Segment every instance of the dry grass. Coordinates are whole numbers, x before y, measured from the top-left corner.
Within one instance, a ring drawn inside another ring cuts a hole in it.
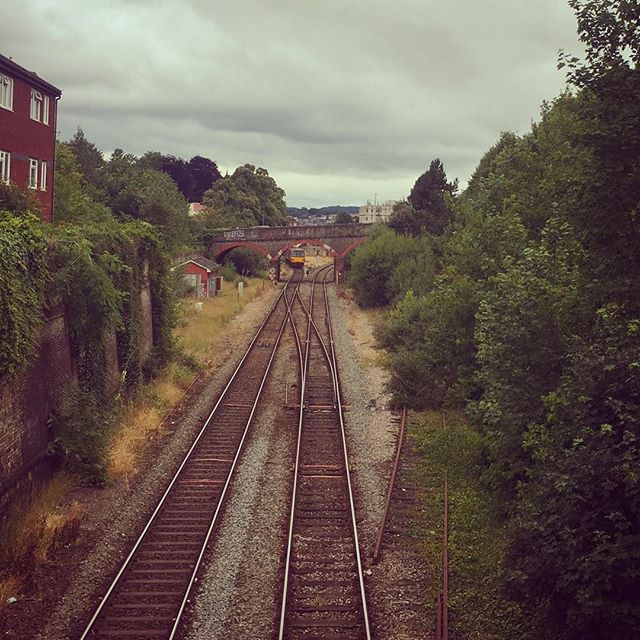
[[[220,294],[214,298],[201,300],[203,306],[201,311],[196,311],[194,299],[184,299],[181,306],[181,321],[176,333],[179,344],[185,352],[195,358],[202,365],[215,356],[216,348],[225,337],[223,329],[238,313],[246,304],[267,290],[271,285],[262,280],[250,279],[245,284],[243,292],[239,298],[234,283],[227,283]]]
[[[0,527],[0,608],[6,605],[9,597],[18,596],[25,583],[31,579],[36,569],[46,563],[60,546],[71,542],[77,538],[82,517],[81,509],[76,501],[70,503],[65,499],[76,485],[76,478],[66,473],[59,473],[46,483],[43,488],[34,492],[31,497],[15,505],[12,513]]]
[[[378,346],[375,337],[375,333],[376,327],[382,318],[381,312],[377,310],[362,310],[354,304],[350,306],[347,317],[347,328],[357,347],[357,356],[360,363],[363,367],[378,366],[382,366],[385,354]]]
[[[125,408],[108,451],[108,475],[113,480],[129,481],[137,472],[151,442],[161,435],[164,418],[179,401],[195,377],[194,372],[177,362],[169,364],[160,376],[142,388]],[[232,283],[227,284],[219,296],[202,300],[202,310],[197,312],[194,299],[184,299],[181,304],[181,320],[175,333],[181,350],[196,361],[201,366],[214,357],[219,345],[226,338],[225,328],[245,305],[266,290],[266,284],[259,280],[250,280],[245,284],[243,294],[238,299],[237,290]]]

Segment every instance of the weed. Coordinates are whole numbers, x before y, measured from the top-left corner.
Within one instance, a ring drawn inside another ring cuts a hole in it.
[[[41,488],[33,491],[31,496],[15,504],[10,514],[0,525],[0,608],[7,603],[7,598],[18,595],[23,588],[28,587],[33,580],[36,569],[50,561],[61,546],[71,544],[78,538],[83,514],[77,502],[68,503],[65,498],[78,483],[78,477],[63,472],[57,474]]]

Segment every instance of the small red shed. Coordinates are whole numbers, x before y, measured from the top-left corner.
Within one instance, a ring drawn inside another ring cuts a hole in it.
[[[174,269],[179,268],[183,271],[183,278],[189,287],[195,291],[198,298],[203,297],[213,297],[220,286],[216,281],[220,278],[219,273],[221,265],[209,259],[202,256],[186,258],[175,266]]]

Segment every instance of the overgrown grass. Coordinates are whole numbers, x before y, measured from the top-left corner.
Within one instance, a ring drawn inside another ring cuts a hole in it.
[[[227,284],[217,297],[197,301],[193,298],[183,298],[180,303],[180,320],[176,332],[178,348],[182,356],[168,365],[160,376],[140,388],[136,394],[126,405],[108,449],[108,477],[113,480],[121,480],[128,483],[138,470],[150,444],[162,434],[164,417],[181,398],[195,378],[197,369],[214,359],[226,334],[224,329],[246,304],[268,289],[262,280],[246,279],[243,292],[239,297],[236,288]],[[196,302],[203,304],[200,312],[196,307]]]
[[[426,494],[420,533],[428,568],[438,579],[428,597],[432,603],[441,587],[443,539],[443,493],[445,472],[448,476],[449,496],[449,591],[450,627],[452,637],[468,640],[484,640],[516,638],[523,640],[530,638],[523,613],[516,605],[505,598],[500,589],[506,550],[506,538],[504,524],[499,520],[497,506],[493,497],[480,480],[482,445],[481,437],[467,423],[462,415],[455,413],[446,414],[444,422],[441,412],[426,412],[418,415],[411,425],[409,432],[421,456],[417,472],[419,482]]]
[[[30,497],[15,505],[10,515],[0,526],[0,609],[7,605],[8,597],[18,597],[23,589],[30,586],[35,577],[36,570],[47,563],[54,555],[58,548],[74,541],[78,537],[82,515],[81,509],[76,501],[67,502],[67,497],[77,483],[77,478],[67,473],[58,473],[40,490],[36,490]]]
[[[219,346],[224,339],[223,329],[238,313],[246,304],[272,287],[270,283],[263,280],[243,278],[245,283],[242,294],[238,297],[238,289],[232,286],[225,286],[220,294],[214,298],[200,300],[202,307],[201,311],[196,310],[195,300],[191,298],[181,300],[180,307],[180,319],[176,334],[178,344],[182,351],[202,365],[215,358]]]

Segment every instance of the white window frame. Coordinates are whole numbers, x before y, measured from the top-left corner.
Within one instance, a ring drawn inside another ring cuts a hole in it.
[[[0,151],[0,181],[8,185],[10,181],[10,170],[11,156],[10,152]]]
[[[29,161],[29,178],[28,187],[31,189],[37,189],[38,185],[38,160],[30,158]]]
[[[50,101],[49,96],[45,94],[44,97],[43,102],[42,121],[44,125],[49,125],[49,119]]]
[[[46,161],[41,161],[40,172],[40,191],[47,191],[47,169],[48,169]]]
[[[42,120],[43,102],[43,98],[41,93],[35,89],[31,89],[30,114],[31,119],[39,122]]]
[[[14,83],[13,78],[0,73],[0,107],[8,110],[13,111],[13,93]]]

